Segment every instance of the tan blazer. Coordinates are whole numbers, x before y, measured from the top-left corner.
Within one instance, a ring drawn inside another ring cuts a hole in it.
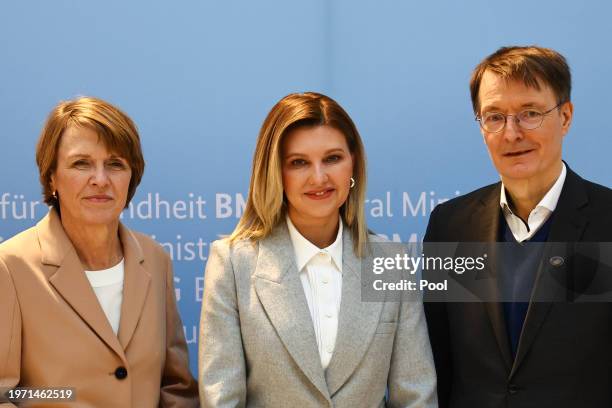
[[[343,280],[337,339],[333,356],[325,371],[321,365],[312,321],[295,261],[295,255],[287,227],[284,223],[273,230],[271,235],[257,243],[243,241],[231,246],[227,240],[216,241],[211,249],[205,273],[205,287],[202,308],[199,350],[199,380],[201,405],[206,408],[237,407],[363,408],[392,407],[437,408],[434,366],[422,306],[419,301],[401,302],[396,301],[362,302],[361,260],[355,256],[350,232],[343,234]],[[369,236],[372,241],[379,240],[374,236]]]
[[[119,231],[124,253],[125,268],[123,298],[118,336],[114,333],[85,274],[75,250],[64,230],[55,209],[37,224],[0,245],[0,387],[75,387],[76,403],[45,404],[44,407],[67,406],[90,407],[197,407],[197,385],[189,371],[187,350],[181,321],[176,308],[171,260],[150,237],[131,231],[121,225]]]

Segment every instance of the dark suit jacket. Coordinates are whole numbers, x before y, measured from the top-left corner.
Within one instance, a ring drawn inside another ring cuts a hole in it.
[[[531,301],[524,325],[515,360],[512,356],[501,303],[486,302],[458,303],[425,303],[425,309],[438,378],[439,403],[441,408],[536,407],[584,407],[595,408],[612,406],[612,308],[610,303],[535,302]],[[548,242],[567,242],[570,247],[577,242],[612,242],[612,190],[582,179],[568,167],[566,178],[560,198],[552,219]],[[501,211],[499,203],[501,183],[496,183],[437,206],[431,215],[425,238],[425,242],[493,242],[498,240]],[[563,272],[568,295],[575,286],[590,286],[583,281],[593,276],[581,272],[579,267],[571,269],[571,263]],[[546,280],[547,272],[540,269],[533,296],[546,291],[551,282]]]

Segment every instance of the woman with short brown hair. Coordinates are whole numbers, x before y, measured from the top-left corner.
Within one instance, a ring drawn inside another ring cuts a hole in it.
[[[119,109],[100,99],[84,97],[61,103],[51,112],[40,137],[36,155],[45,202],[51,205],[49,213],[35,226],[0,244],[0,387],[58,388],[71,387],[72,402],[78,406],[117,407],[197,406],[197,386],[189,371],[186,345],[174,295],[171,259],[150,237],[128,230],[118,219],[133,196],[143,174],[144,162],[138,133],[133,122]],[[60,398],[53,401],[45,400],[51,406],[65,406],[69,401]]]

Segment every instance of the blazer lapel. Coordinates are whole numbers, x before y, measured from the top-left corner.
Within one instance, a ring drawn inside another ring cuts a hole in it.
[[[329,400],[329,394],[320,360],[312,321],[303,288],[295,262],[295,256],[288,230],[285,223],[281,223],[270,236],[260,241],[259,250],[254,278],[255,291],[271,322],[290,355],[304,374],[325,397]]]
[[[588,204],[588,198],[581,178],[566,165],[567,173],[563,189],[553,216],[548,242],[553,243],[570,243],[580,241],[588,220],[580,210]],[[564,273],[568,270],[550,271],[548,259],[552,254],[549,247],[545,252],[537,278],[533,296],[536,301],[532,302],[529,307],[520,339],[512,374],[516,371],[518,365],[522,362],[535,339],[537,334],[552,306],[552,302],[538,302],[537,299],[547,299],[546,291],[550,291],[551,287],[562,289],[563,283],[566,283],[567,277],[558,276],[553,278],[551,273]],[[564,295],[557,292],[551,295],[557,300],[559,295]],[[560,247],[554,244],[550,247]]]
[[[91,286],[85,275],[83,267],[71,242],[64,230],[57,212],[52,209],[47,216],[37,224],[37,230],[42,253],[42,264],[59,267],[49,278],[49,282],[72,308],[100,339],[106,343],[126,363],[125,355],[117,337],[114,333],[103,311]]]
[[[580,241],[587,224],[588,220],[581,210],[588,205],[588,197],[584,185],[584,181],[566,165],[567,171],[566,178],[552,222],[548,242],[575,242]]]
[[[498,183],[479,200],[479,205],[471,216],[472,220],[471,225],[477,225],[478,227],[473,230],[474,237],[470,240],[474,242],[497,242],[499,233],[500,211],[500,205],[501,183]]]
[[[471,225],[478,225],[482,226],[474,231],[476,235],[473,240],[477,242],[494,243],[488,249],[489,255],[488,262],[494,269],[491,273],[496,274],[497,255],[495,252],[496,244],[499,234],[500,212],[499,198],[501,191],[501,183],[499,183],[490,192],[487,196],[483,197],[480,202],[480,209],[473,213]],[[492,329],[504,361],[509,369],[512,367],[512,361],[511,350],[503,312],[502,304],[499,302],[485,302],[483,305],[486,311],[492,326]],[[499,289],[497,284],[498,280],[496,275],[487,277],[490,283],[489,290],[493,293],[498,293]]]
[[[343,264],[342,293],[337,336],[334,352],[326,372],[326,380],[332,397],[347,380],[355,370],[365,355],[374,335],[379,320],[383,302],[364,302],[361,298],[361,260],[354,255],[353,244],[349,228],[345,228],[343,235]]]
[[[124,254],[124,276],[123,299],[121,309],[121,316],[118,337],[121,344],[125,351],[132,337],[143,310],[150,283],[151,277],[148,271],[143,267],[144,257],[142,249],[135,237],[127,228],[120,224],[119,233],[123,248]]]

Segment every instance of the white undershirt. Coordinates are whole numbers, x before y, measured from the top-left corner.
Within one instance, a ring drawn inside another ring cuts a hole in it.
[[[296,262],[312,320],[322,367],[326,369],[332,357],[336,340],[338,325],[338,317],[340,309],[342,285],[342,223],[340,219],[336,241],[322,250],[303,237],[287,216],[287,223],[295,254]]]
[[[119,333],[118,332],[121,312],[122,296],[124,277],[124,260],[122,259],[118,264],[108,269],[95,271],[85,271],[86,276],[90,283],[107,318],[115,334]]]
[[[522,219],[513,213],[509,205],[503,183],[500,196],[500,204],[506,221],[517,242],[522,242],[531,238],[548,219],[556,207],[560,196],[567,173],[565,164],[562,162],[562,170],[557,180],[537,205],[530,213],[528,219],[526,226]]]

